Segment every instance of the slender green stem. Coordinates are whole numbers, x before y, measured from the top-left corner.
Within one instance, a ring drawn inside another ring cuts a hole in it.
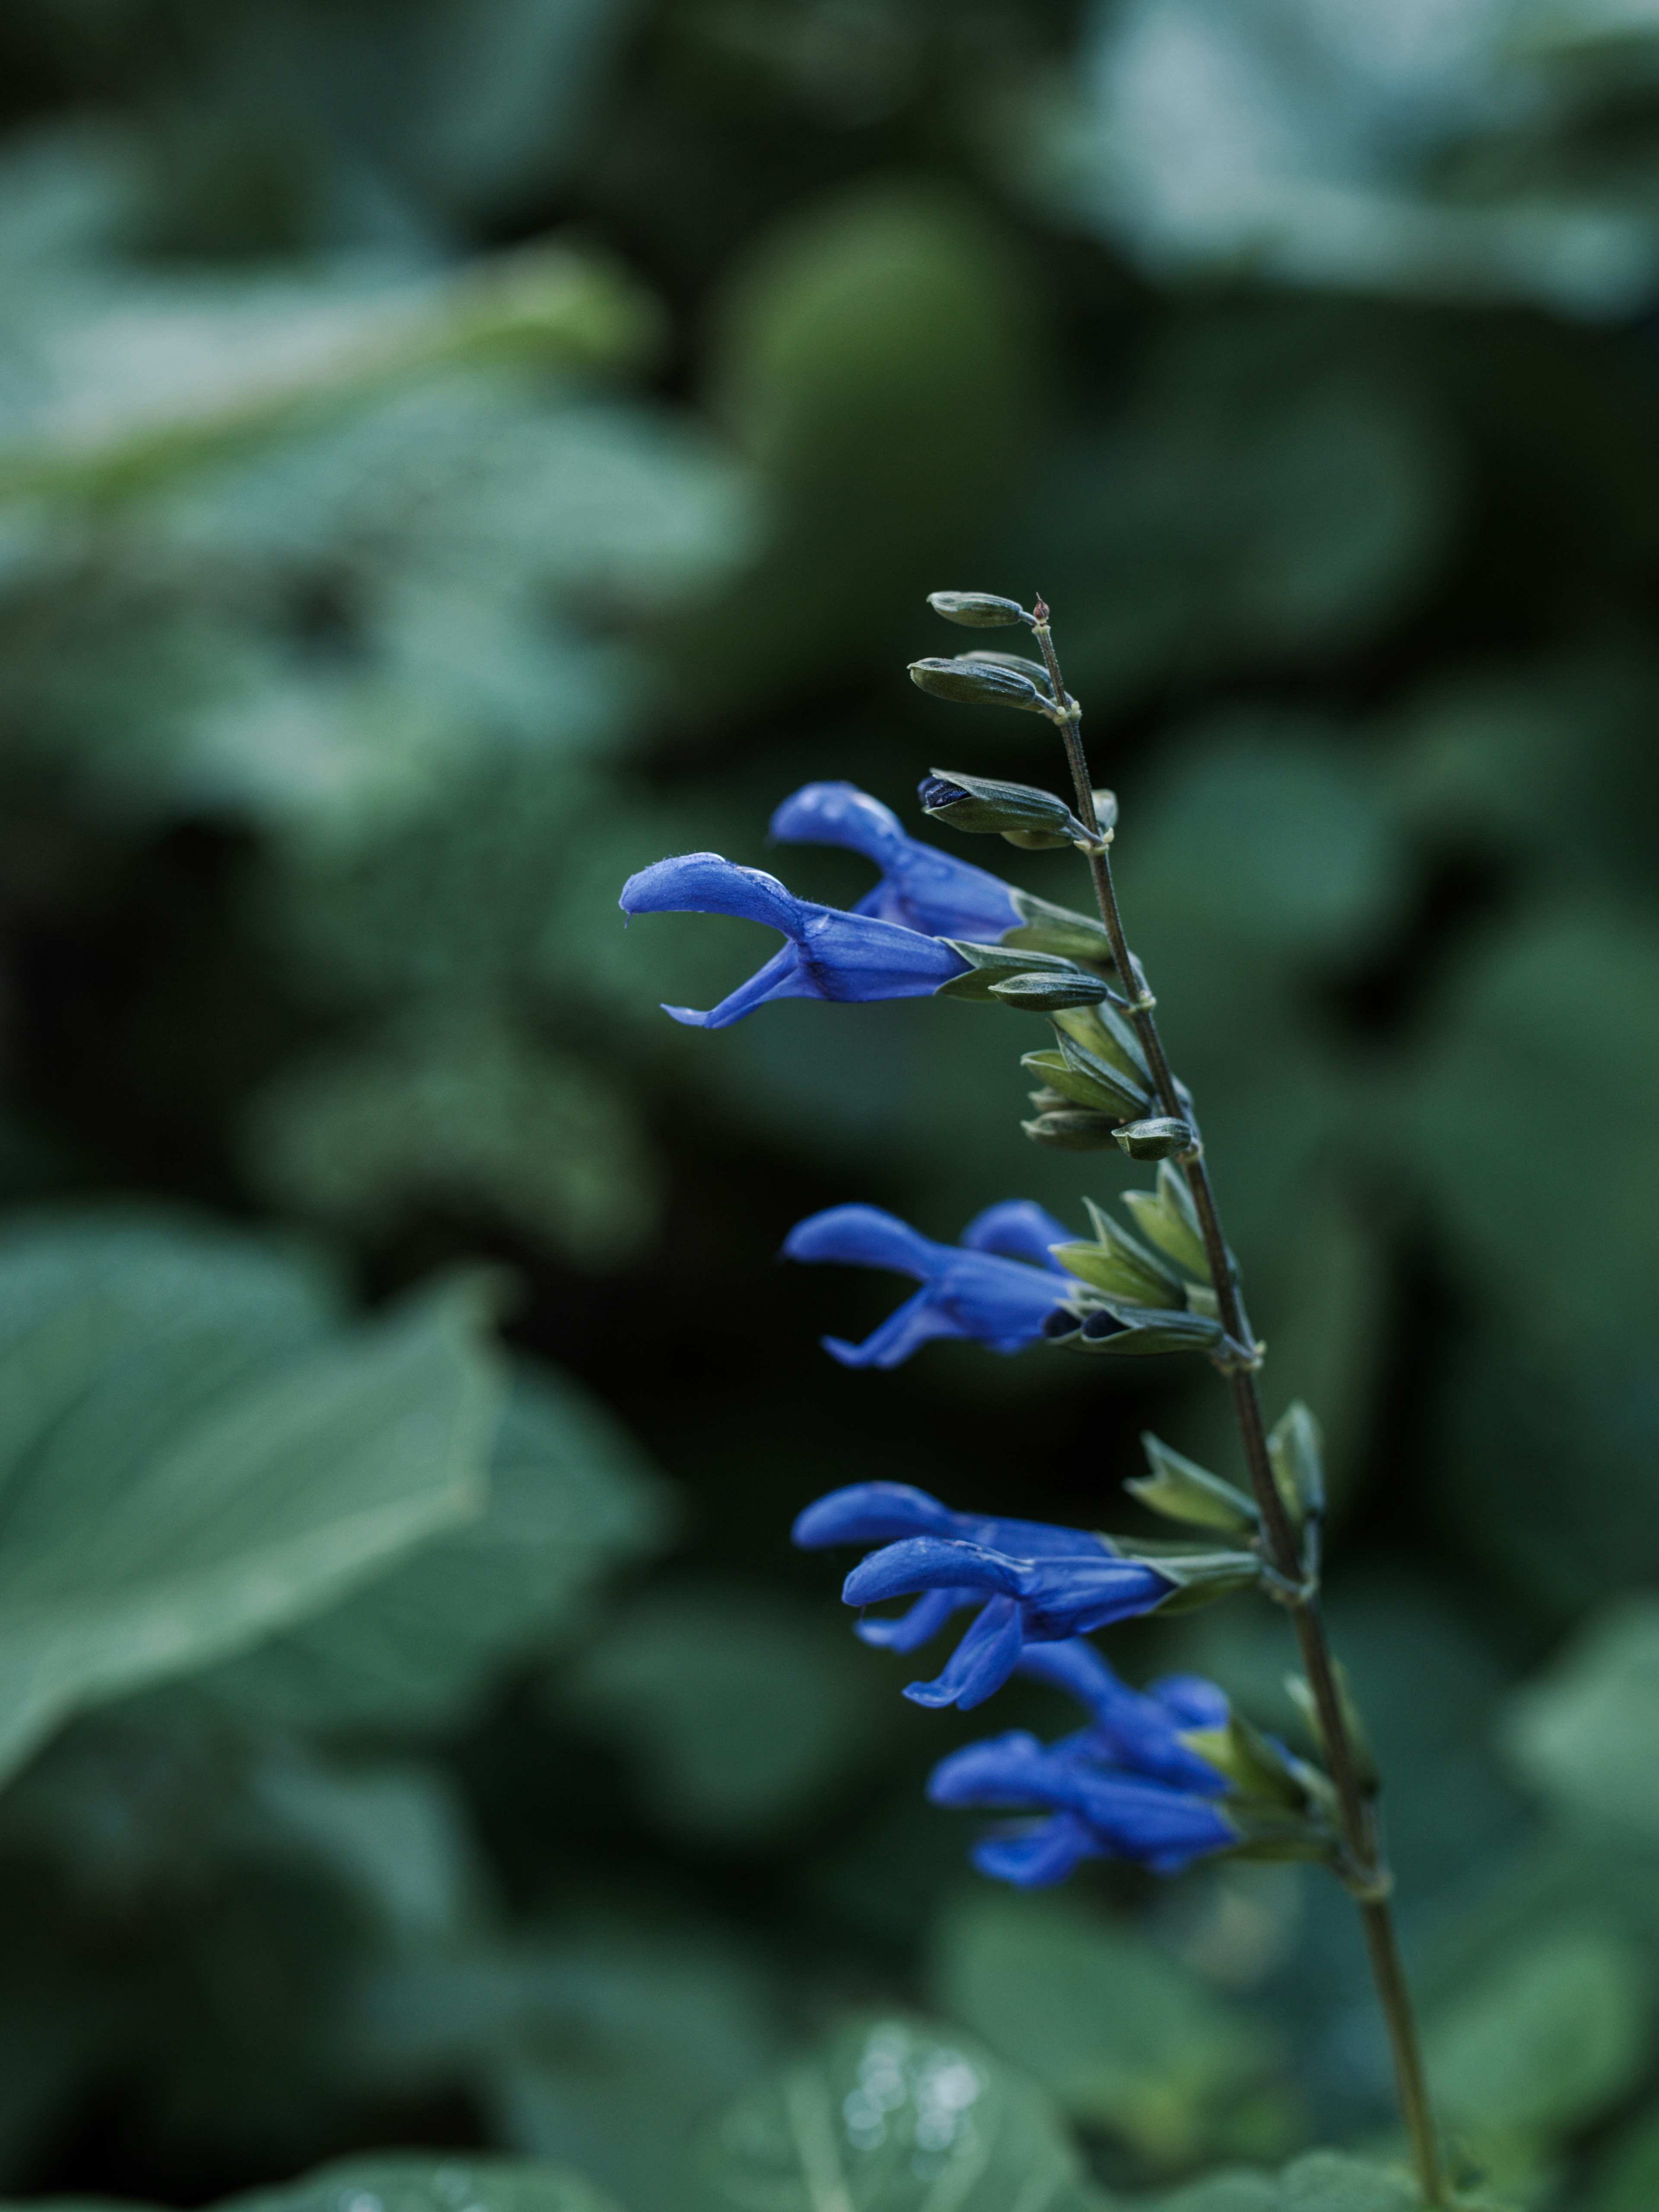
[[[1200,1143],[1182,1160],[1201,1231],[1221,1324],[1231,1347],[1227,1375],[1268,1564],[1279,1577],[1294,1626],[1338,1804],[1346,1881],[1356,1897],[1376,1986],[1391,2042],[1398,2092],[1425,2203],[1437,2208],[1448,2201],[1414,2017],[1388,1898],[1391,1881],[1381,1849],[1373,1792],[1364,1785],[1316,1592],[1307,1587],[1297,1534],[1274,1476],[1255,1370],[1259,1358]],[[1099,911],[1161,1108],[1171,1118],[1188,1120],[1153,1018],[1154,1001],[1128,949],[1104,839],[1087,854]],[[1034,607],[1034,629],[1053,687],[1080,820],[1098,836],[1099,825],[1080,730],[1080,710],[1065,689],[1049,628],[1049,611],[1039,597]]]

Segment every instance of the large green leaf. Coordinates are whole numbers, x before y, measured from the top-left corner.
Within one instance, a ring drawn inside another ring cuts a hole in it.
[[[517,1366],[489,1456],[489,1497],[482,1511],[331,1606],[215,1670],[204,1686],[240,1711],[303,1727],[413,1729],[453,1725],[505,1668],[565,1638],[582,1623],[586,1602],[609,1570],[659,1542],[671,1514],[666,1492],[622,1428],[570,1379],[526,1363]]]
[[[1228,2111],[1260,2080],[1267,2054],[1261,2032],[1127,1923],[1048,1899],[975,1894],[948,1918],[938,1940],[933,1987],[939,2006],[1049,2087],[1072,2118],[1119,2136],[1155,2164],[1181,2167],[1224,2137]]]
[[[340,2160],[283,2188],[248,2192],[225,2201],[227,2212],[617,2212],[613,2202],[570,2169],[532,2159],[465,2154],[446,2160],[409,2157],[362,2157]]]
[[[738,2100],[710,2134],[704,2158],[708,2203],[723,2212],[1085,2212],[1099,2204],[1043,2092],[975,2044],[936,2022],[876,2017],[850,2023],[812,2055],[797,2061]]]
[[[320,1608],[435,1534],[477,1514],[485,1502],[485,1456],[500,1403],[496,1369],[479,1340],[489,1304],[476,1279],[443,1287],[362,1330],[323,1334],[329,1310],[304,1269],[252,1243],[187,1229],[84,1221],[26,1227],[0,1243],[0,1766],[15,1767],[67,1713],[220,1659]]]

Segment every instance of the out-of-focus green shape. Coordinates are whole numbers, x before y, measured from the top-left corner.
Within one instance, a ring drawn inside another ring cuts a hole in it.
[[[243,1715],[302,1728],[431,1729],[463,1721],[503,1670],[566,1639],[580,1626],[605,1574],[659,1543],[671,1514],[665,1490],[619,1425],[574,1382],[547,1368],[518,1365],[488,1456],[488,1503],[462,1528],[443,1533],[334,1606],[268,1639],[204,1677],[203,1688]]]
[[[112,386],[78,393],[72,382],[29,429],[0,442],[0,497],[117,504],[322,422],[334,410],[381,398],[404,384],[440,373],[512,362],[580,372],[633,367],[645,356],[659,334],[655,305],[612,264],[563,248],[529,248],[432,283],[404,286],[381,297],[318,296],[295,286],[243,296],[210,346],[203,345],[204,301],[159,292],[152,301],[116,307],[105,343],[143,344],[145,368],[131,375],[127,397]],[[97,343],[96,324],[76,335],[83,352]],[[155,371],[164,355],[178,373],[166,380]]]
[[[15,1227],[0,1243],[0,1455],[7,1506],[0,1534],[0,1763],[15,1767],[69,1712],[225,1657],[320,1609],[437,1534],[475,1516],[485,1504],[487,1452],[500,1407],[500,1379],[482,1340],[490,1298],[476,1277],[424,1292],[388,1318],[347,1334],[305,1267],[250,1241],[182,1224],[74,1217]]]
[[[544,1043],[527,1025],[474,1008],[465,1013],[445,1007],[313,1059],[289,1064],[257,1098],[243,1138],[251,1177],[288,1211],[362,1234],[387,1225],[409,1204],[447,1199],[522,1224],[581,1263],[602,1267],[625,1260],[655,1220],[658,1174],[630,1101],[611,1079],[581,1058]]]
[[[1334,2152],[1315,2151],[1296,2160],[1279,2175],[1243,2172],[1217,2174],[1155,2198],[1137,2197],[1119,2200],[1119,2212],[1418,2212],[1422,2200],[1404,2171]],[[1468,2212],[1478,2212],[1476,2199],[1459,2198]]]
[[[1659,1027],[1633,1012],[1659,1002],[1659,933],[1645,916],[1587,907],[1545,912],[1480,944],[1441,997],[1410,1130],[1453,1257],[1467,1281],[1510,1323],[1548,1348],[1570,1352],[1649,1341],[1659,1304],[1653,1255],[1659,1232]],[[1605,1139],[1573,1144],[1564,1134],[1576,1109],[1617,1116]],[[1451,1146],[1434,1142],[1434,1131],[1454,1127],[1480,1131],[1478,1140]],[[1548,1200],[1540,1201],[1540,1162],[1550,1162]]]
[[[1516,1694],[1504,1715],[1503,1741],[1522,1775],[1566,1814],[1616,1826],[1647,1840],[1659,1841],[1659,1599],[1633,1595],[1613,1601],[1590,1618],[1544,1673]]]
[[[646,1810],[666,1827],[705,1844],[744,1844],[765,1841],[803,1820],[881,1746],[884,1710],[868,1662],[838,1622],[764,1586],[709,1583],[667,1588],[637,1597],[616,1615],[553,1691],[556,1698],[625,1749]]]
[[[1229,2112],[1262,2082],[1266,2056],[1261,2028],[1221,2000],[1132,1925],[1050,1899],[976,1893],[949,1916],[937,1940],[932,1979],[934,2002],[1049,2087],[1069,2117],[1120,2138],[1157,2167],[1180,2168],[1226,2142]]]
[[[1069,436],[1032,469],[1011,544],[1021,567],[1041,565],[1066,683],[1085,708],[1200,673],[1337,653],[1394,620],[1429,580],[1455,522],[1459,490],[1446,442],[1427,404],[1401,378],[1339,342],[1320,320],[1249,309],[1183,318],[1155,339],[1125,407],[1105,425]]]
[[[766,1984],[746,1954],[720,1936],[640,1919],[628,1924],[588,1909],[571,1935],[517,1932],[508,1945],[460,1950],[394,1967],[364,1984],[354,2017],[343,2027],[336,2062],[369,2087],[396,2094],[464,2082],[482,2102],[495,2136],[520,2149],[571,2161],[616,2192],[631,2212],[685,2212],[693,2138],[702,2123],[775,2059],[779,2044],[768,2012]]]
[[[402,2157],[359,2157],[339,2160],[282,2188],[250,2191],[226,2201],[225,2212],[234,2206],[237,2212],[619,2212],[613,2201],[568,2168],[535,2160],[467,2153],[446,2159]]]
[[[1616,2136],[1598,2161],[1594,2185],[1584,2201],[1588,2212],[1648,2212],[1659,2200],[1659,2112],[1650,2109]]]
[[[1581,1914],[1578,1918],[1533,1929],[1440,2008],[1425,2027],[1425,2046],[1431,2087],[1449,2124],[1466,2136],[1500,2175],[1522,2175],[1543,2164],[1566,2137],[1614,2107],[1642,2076],[1652,2051],[1651,1998],[1643,1960],[1627,1935]]]
[[[979,206],[934,184],[866,180],[787,213],[736,263],[713,303],[708,404],[771,489],[776,520],[764,562],[684,639],[683,664],[703,691],[725,701],[871,655],[872,615],[913,595],[921,623],[933,628],[921,599],[1008,498],[1042,406],[1046,345],[1039,295],[1018,263],[1014,239]]]
[[[811,2055],[796,2061],[739,2100],[708,2134],[702,2161],[704,2185],[693,2201],[702,2212],[922,2212],[945,2203],[955,2212],[1104,2212],[1044,2092],[971,2039],[938,2021],[876,2017],[850,2022]]]

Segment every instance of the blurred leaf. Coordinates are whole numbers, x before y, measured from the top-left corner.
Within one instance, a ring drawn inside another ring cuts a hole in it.
[[[639,1923],[625,1927],[589,1911],[579,1933],[563,1940],[515,1935],[510,1948],[467,1952],[393,1970],[365,1984],[342,2060],[378,2087],[465,2081],[485,2106],[495,2134],[517,2148],[571,2160],[616,2191],[630,2212],[683,2212],[690,2142],[704,2118],[775,2057],[763,1983],[743,1953],[719,1939]]]
[[[647,1811],[665,1826],[705,1843],[741,1844],[762,1840],[801,1820],[879,1747],[884,1731],[874,1679],[843,1624],[764,1586],[708,1583],[667,1588],[638,1596],[612,1620],[556,1687],[558,1700],[622,1743],[635,1769],[636,1788]]]
[[[1261,2080],[1265,2058],[1261,2032],[1132,1927],[1054,1900],[975,1896],[951,1915],[937,1942],[933,1985],[939,2005],[1048,2086],[1070,2117],[1120,2137],[1158,2166],[1178,2166],[1193,2161],[1224,2133],[1228,2108]]]
[[[1155,2199],[1125,2200],[1124,2212],[1417,2212],[1421,2202],[1418,2191],[1401,2171],[1333,2152],[1316,2151],[1297,2160],[1279,2176],[1247,2172],[1215,2175]]]
[[[667,1495],[624,1431],[573,1382],[547,1369],[522,1363],[514,1370],[503,1416],[489,1453],[489,1503],[460,1529],[444,1533],[332,1607],[271,1638],[204,1678],[204,1688],[238,1712],[294,1725],[331,1729],[451,1728],[465,1717],[507,1668],[570,1637],[607,1572],[659,1543],[670,1513]]]
[[[1595,2182],[1585,2202],[1588,2212],[1647,2212],[1659,2198],[1659,2115],[1649,2111],[1620,2132],[1597,2163]]]
[[[1046,349],[1041,308],[1012,237],[976,204],[933,184],[867,179],[788,212],[741,256],[714,303],[708,405],[775,488],[779,519],[767,559],[721,611],[685,637],[683,658],[701,687],[720,698],[741,696],[868,653],[872,608],[936,587],[939,568],[1006,498],[1030,441]]]
[[[1639,2078],[1651,2053],[1650,2004],[1643,1966],[1628,1939],[1610,1929],[1582,1920],[1534,1930],[1429,2022],[1426,2035],[1429,2071],[1437,2099],[1453,2123],[1487,2152],[1532,2160],[1619,2103]]]
[[[0,1443],[9,1500],[0,1561],[0,1752],[14,1766],[70,1711],[217,1660],[325,1606],[433,1535],[482,1510],[487,1443],[497,1417],[499,1384],[479,1338],[487,1304],[477,1279],[454,1282],[342,1340],[318,1340],[319,1316],[305,1274],[256,1246],[202,1232],[92,1218],[14,1229],[0,1246]]]
[[[933,2023],[881,2017],[849,2024],[810,2057],[798,2061],[734,2105],[709,2137],[703,2160],[708,2205],[751,2212],[921,2212],[942,2203],[969,2212],[1087,2212],[1101,2202],[1084,2181],[1079,2162],[1042,2092],[969,2040]]]
[[[1634,1596],[1607,1605],[1585,1625],[1544,1673],[1513,1697],[1504,1716],[1504,1745],[1524,1777],[1565,1812],[1615,1824],[1649,1841],[1659,1840],[1659,1600]]]
[[[446,2159],[359,2156],[334,2163],[283,2188],[251,2191],[226,2201],[239,2212],[618,2212],[612,2202],[574,2172],[537,2160],[465,2154]]]
[[[573,1055],[554,1049],[508,1017],[441,1008],[360,1043],[287,1066],[254,1103],[243,1143],[255,1180],[290,1211],[361,1232],[384,1229],[421,1200],[447,1200],[520,1223],[586,1266],[615,1267],[630,1253],[655,1221],[657,1172],[629,1101],[602,1073]]]

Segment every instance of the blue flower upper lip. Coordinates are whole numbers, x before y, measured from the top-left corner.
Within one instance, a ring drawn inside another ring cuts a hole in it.
[[[672,1018],[690,1025],[718,1029],[728,1025],[764,1002],[805,996],[839,1002],[863,1002],[928,994],[967,969],[963,957],[939,939],[867,915],[852,914],[797,898],[777,878],[706,852],[664,860],[629,877],[619,902],[626,913],[692,911],[730,915],[759,921],[782,933],[790,943],[712,1011],[665,1006]]]
[[[1041,1338],[1048,1316],[1074,1285],[1049,1255],[1049,1246],[1068,1241],[1064,1226],[1030,1201],[1012,1200],[987,1210],[969,1224],[958,1246],[939,1244],[881,1208],[855,1204],[829,1209],[797,1224],[783,1245],[784,1256],[805,1261],[833,1261],[891,1268],[919,1279],[924,1286],[860,1346],[825,1338],[825,1347],[845,1365],[892,1367],[930,1340],[947,1336],[972,1339],[1009,1354]]]

